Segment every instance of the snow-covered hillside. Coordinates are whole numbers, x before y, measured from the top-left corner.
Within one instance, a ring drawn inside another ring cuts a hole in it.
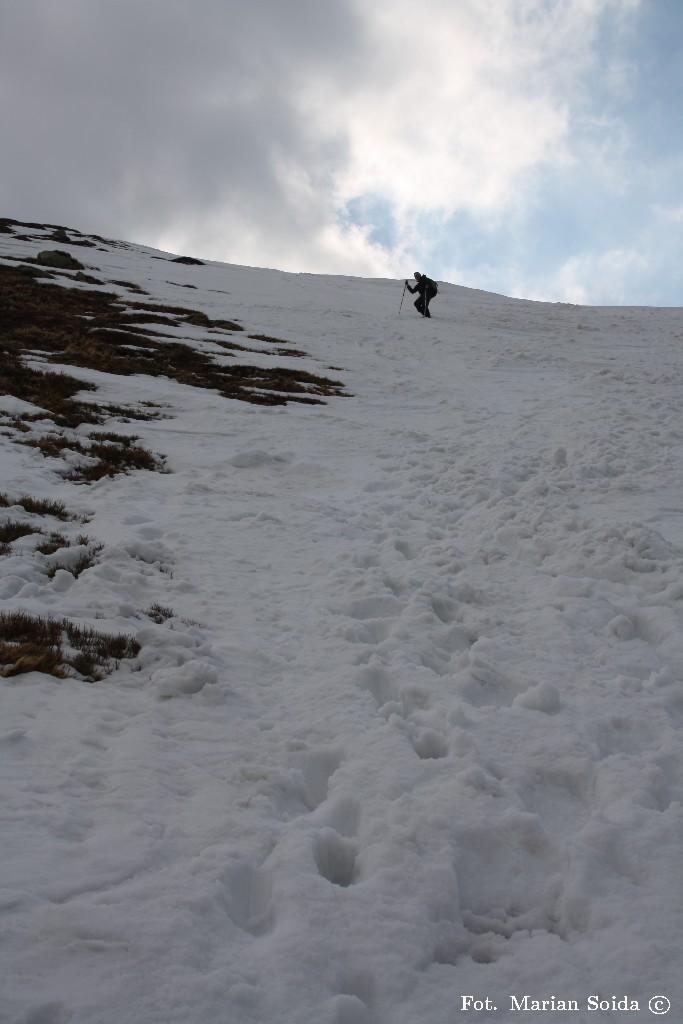
[[[680,947],[683,930],[683,323],[680,309],[586,308],[519,301],[443,284],[428,322],[401,300],[403,282],[303,275],[216,264],[186,265],[140,246],[119,244],[7,222],[0,238],[0,270],[52,248],[68,252],[84,266],[35,283],[117,293],[133,323],[143,319],[133,300],[201,311],[209,321],[163,323],[155,345],[181,340],[220,365],[282,366],[336,383],[314,403],[258,404],[163,376],[64,366],[64,372],[97,386],[77,396],[85,403],[154,410],[156,419],[110,418],[98,429],[136,436],[157,466],[81,483],[66,476],[92,464],[88,424],[65,427],[21,397],[1,398],[0,521],[35,528],[6,543],[0,562],[0,610],[72,622],[105,635],[123,633],[140,647],[98,682],[23,671],[0,680],[0,975],[0,1020],[18,1024],[452,1024],[468,1021],[646,1021],[653,996],[672,1000],[671,1020],[683,1012]],[[24,364],[55,371],[40,345]],[[66,513],[33,512],[28,495]],[[220,347],[220,339],[249,347],[248,357]]]

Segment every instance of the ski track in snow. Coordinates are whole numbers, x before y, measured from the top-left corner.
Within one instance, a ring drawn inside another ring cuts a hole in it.
[[[169,418],[131,425],[146,446],[167,456],[170,474],[138,473],[81,487],[62,481],[59,462],[8,442],[2,446],[2,491],[57,498],[91,520],[83,530],[105,544],[98,562],[75,579],[66,569],[49,582],[19,544],[0,562],[2,607],[58,615],[139,634],[141,656],[94,686],[34,673],[2,681],[1,1019],[17,1024],[295,1023],[300,1024],[453,1024],[464,993],[490,997],[500,1010],[475,1014],[478,1021],[499,1020],[515,995],[585,1000],[592,994],[647,999],[663,993],[681,1007],[683,717],[683,449],[680,310],[585,308],[518,301],[443,284],[430,323],[399,307],[396,282],[317,277],[229,266],[184,267],[150,259],[149,249],[105,245],[77,253],[91,273],[138,282],[155,300],[187,305],[287,340],[309,353],[305,368],[340,377],[351,395],[316,407],[257,408],[166,380],[72,371],[101,385],[97,400],[159,402]],[[56,246],[0,234],[0,257]],[[155,601],[175,609],[173,620],[155,625],[141,614]],[[603,1020],[603,1014],[558,1012],[552,1020]]]

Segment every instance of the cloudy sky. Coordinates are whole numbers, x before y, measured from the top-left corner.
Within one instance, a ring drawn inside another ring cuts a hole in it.
[[[588,303],[683,305],[683,4],[679,0],[157,0],[0,0],[0,216],[58,224],[206,258],[289,270],[403,278],[417,268],[438,279],[525,297]]]

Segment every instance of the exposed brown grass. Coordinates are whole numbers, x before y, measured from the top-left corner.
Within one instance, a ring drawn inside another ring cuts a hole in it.
[[[150,294],[144,290],[142,287],[135,283],[122,280],[115,280],[111,282],[136,294],[145,295]]]
[[[0,507],[10,507],[14,505],[18,505],[24,509],[27,513],[42,515],[50,515],[63,521],[76,518],[69,513],[65,505],[61,502],[48,499],[39,499],[29,495],[25,495],[13,502],[5,493],[0,493]]]
[[[0,388],[4,393],[9,394],[46,410],[54,421],[61,426],[77,426],[81,423],[98,423],[100,419],[95,407],[73,398],[77,393],[87,390],[95,391],[95,386],[78,380],[62,372],[45,372],[26,366],[21,359],[22,343],[7,339],[7,334],[0,333]],[[0,332],[2,331],[2,314],[0,310]]]
[[[32,671],[40,671],[62,679],[75,673],[92,682],[102,679],[116,667],[122,659],[136,657],[139,652],[139,644],[127,634],[107,635],[87,627],[80,627],[66,618],[56,619],[33,616],[23,613],[0,613],[0,675],[5,678]]]
[[[38,528],[29,523],[25,523],[15,520],[8,520],[0,524],[0,544],[9,545],[19,538],[41,532]]]
[[[163,408],[156,403],[148,402],[142,402],[139,407],[129,407],[112,404],[104,404],[99,407],[101,412],[106,416],[119,419],[125,423],[131,420],[148,421],[163,418],[163,414],[154,410]]]
[[[19,442],[27,446],[38,448],[45,457],[61,458],[63,451],[74,452],[89,459],[97,459],[95,463],[87,463],[71,469],[64,477],[68,480],[81,483],[93,481],[138,469],[147,470],[156,470],[161,468],[162,464],[150,451],[135,444],[137,438],[113,433],[99,434],[95,432],[88,435],[89,444],[85,444],[72,435],[52,434],[27,439]]]
[[[146,614],[151,620],[158,624],[162,624],[175,616],[174,610],[170,607],[161,605],[160,603],[154,603],[147,609]]]
[[[56,551],[70,546],[70,541],[63,534],[53,531],[47,536],[45,541],[41,542],[36,548],[36,551],[46,556],[53,555]]]
[[[267,343],[282,345],[282,344],[286,345],[290,343],[286,339],[282,339],[262,334],[250,334],[249,338]]]
[[[139,301],[124,301],[112,292],[76,289],[37,280],[17,267],[0,267],[0,386],[18,397],[48,410],[59,425],[74,426],[79,422],[101,422],[101,416],[92,404],[76,399],[78,392],[95,388],[63,372],[51,373],[26,366],[22,357],[38,350],[46,361],[126,375],[142,373],[154,376],[162,375],[193,386],[213,389],[226,397],[266,405],[285,404],[289,401],[319,404],[323,396],[344,395],[342,382],[298,370],[221,364],[210,355],[163,333],[163,328],[189,326],[212,332],[239,332],[243,329],[233,321],[209,318],[203,311]],[[236,342],[230,341],[231,348],[242,349]]]
[[[7,520],[0,524],[0,556],[6,556],[12,553],[11,545],[25,536],[40,535],[43,539],[33,547],[32,554],[48,557],[59,551],[72,548],[72,541],[63,533],[53,530],[46,534],[43,529],[31,523],[22,522],[18,520]],[[85,535],[79,535],[74,543],[84,550],[77,559],[70,558],[44,563],[47,578],[52,580],[60,569],[67,571],[77,579],[85,569],[95,565],[104,546],[101,542],[95,541]]]
[[[290,342],[286,340],[262,334],[250,334],[248,338],[266,343],[279,346],[291,346]],[[283,348],[279,347],[274,350],[277,355],[291,358],[300,357],[305,357],[306,353],[299,349],[288,347]]]
[[[83,424],[100,425],[113,416],[126,421],[158,418],[161,414],[150,402],[131,407],[97,403],[87,395],[97,392],[95,384],[80,379],[63,369],[65,365],[122,375],[163,376],[194,387],[212,389],[224,397],[269,406],[290,403],[321,404],[327,396],[344,396],[342,382],[298,369],[278,367],[258,367],[226,357],[258,351],[236,341],[243,328],[231,319],[211,319],[204,311],[137,299],[148,294],[139,286],[127,281],[112,282],[132,294],[123,297],[105,289],[100,280],[83,273],[38,266],[35,258],[9,257],[17,266],[0,266],[0,389],[45,411],[3,417],[4,432],[13,440],[38,449],[44,456],[60,457],[67,449],[83,457],[83,465],[64,470],[65,479],[83,483],[137,469],[165,471],[164,461],[136,443],[139,439],[109,432],[75,436],[70,432]],[[88,238],[69,228],[0,220],[0,230],[15,237],[91,247],[104,240],[95,235]],[[283,339],[254,333],[252,339],[277,347],[272,353],[289,358],[306,356]],[[49,418],[57,429],[38,435],[33,424]],[[65,277],[96,285],[97,289],[74,288],[64,284]],[[186,329],[194,344],[178,340],[178,329]],[[10,541],[0,540],[0,553],[8,554]],[[57,370],[48,369],[49,363],[60,364]],[[174,262],[197,262],[180,258]],[[126,244],[106,242],[124,248]]]
[[[93,567],[97,562],[97,557],[104,548],[104,544],[100,542],[91,542],[89,538],[85,537],[77,538],[78,545],[87,548],[75,562],[71,562],[65,565],[55,562],[50,565],[48,571],[48,578],[53,579],[61,568],[77,578],[87,569]],[[67,540],[66,546],[71,546]]]
[[[21,538],[32,535],[40,535],[43,539],[32,548],[33,554],[48,556],[60,549],[70,547],[72,542],[63,534],[53,529],[45,529],[44,518],[49,517],[62,521],[77,520],[82,517],[71,514],[62,502],[25,495],[17,499],[11,499],[6,493],[0,493],[0,509],[19,507],[31,515],[40,517],[44,520],[38,525],[34,522],[27,522],[16,519],[8,519],[0,523],[0,556],[6,556],[12,553],[11,545]],[[89,538],[82,536],[75,541],[80,545],[90,545],[89,555],[92,560],[103,546],[92,543]],[[49,576],[55,575],[53,571],[48,571]],[[83,565],[79,568],[79,572],[87,566]]]

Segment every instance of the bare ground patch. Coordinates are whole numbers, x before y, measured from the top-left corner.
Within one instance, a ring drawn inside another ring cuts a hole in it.
[[[231,320],[212,319],[199,310],[140,301],[125,300],[113,293],[54,284],[16,267],[0,266],[0,383],[11,394],[47,409],[71,427],[79,416],[81,422],[98,422],[97,414],[89,403],[76,400],[75,395],[89,387],[64,372],[51,373],[25,365],[25,356],[39,354],[45,361],[76,366],[122,375],[141,374],[166,377],[197,387],[214,389],[225,397],[262,405],[280,405],[291,401],[319,405],[325,397],[345,395],[342,382],[297,369],[217,362],[212,356],[163,332],[163,328],[194,327],[207,331],[206,341],[216,344],[216,334],[237,333],[243,329]],[[235,340],[220,338],[221,346],[236,351],[250,351]],[[287,349],[287,356],[304,354]]]

